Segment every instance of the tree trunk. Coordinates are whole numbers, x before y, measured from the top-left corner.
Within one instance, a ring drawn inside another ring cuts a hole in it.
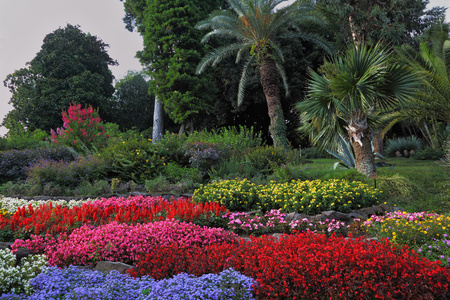
[[[374,134],[374,142],[373,140],[374,148],[374,153],[378,153],[382,155],[383,155],[384,147],[382,132],[380,131],[376,131]]]
[[[158,99],[156,95],[155,97],[155,102],[154,109],[153,122],[152,141],[153,143],[160,142],[161,138],[163,134],[163,123],[164,125],[163,118],[163,108],[162,104]]]
[[[280,82],[278,70],[274,61],[270,58],[267,58],[261,62],[259,66],[260,77],[268,108],[268,114],[270,118],[270,123],[269,130],[273,141],[274,147],[278,147],[288,149],[289,147],[286,135],[286,127],[285,120],[281,104],[280,87]]]
[[[354,150],[355,156],[356,167],[359,172],[367,176],[372,176],[376,175],[376,169],[375,165],[374,156],[371,144],[373,136],[372,131],[370,127],[367,123],[367,119],[364,113],[360,112],[356,112],[348,122],[347,131]]]

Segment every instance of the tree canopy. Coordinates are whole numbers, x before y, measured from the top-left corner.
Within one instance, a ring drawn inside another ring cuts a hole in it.
[[[9,103],[15,108],[4,119],[3,123],[7,128],[12,119],[18,121],[31,130],[40,129],[46,131],[62,126],[61,112],[68,109],[71,103],[77,103],[85,106],[90,105],[99,109],[100,114],[104,119],[108,100],[114,92],[114,88],[112,84],[113,78],[109,66],[118,64],[105,52],[108,45],[104,43],[97,37],[82,32],[79,27],[68,24],[65,28],[60,28],[49,34],[44,38],[42,47],[33,60],[28,63],[26,67],[9,74],[4,81],[4,85],[10,89],[12,96]]]

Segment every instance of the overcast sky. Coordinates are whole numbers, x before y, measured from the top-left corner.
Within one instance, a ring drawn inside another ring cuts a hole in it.
[[[117,80],[123,78],[129,70],[141,70],[142,68],[139,62],[135,57],[136,52],[142,49],[142,37],[136,32],[132,33],[125,29],[122,19],[124,15],[123,3],[118,0],[0,0],[0,124],[8,111],[13,108],[8,104],[11,96],[8,89],[3,86],[3,81],[8,74],[26,66],[25,64],[33,59],[42,46],[42,42],[45,36],[59,28],[65,27],[67,23],[74,25],[79,25],[82,31],[96,36],[111,46],[108,50],[109,56],[118,61],[119,66],[110,67]],[[430,0],[430,6],[450,6],[450,0]],[[0,126],[0,136],[6,134],[6,128]],[[447,21],[449,20],[450,8],[447,12]]]

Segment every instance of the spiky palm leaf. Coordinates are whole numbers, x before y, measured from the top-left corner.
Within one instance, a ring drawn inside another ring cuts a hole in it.
[[[240,61],[246,54],[246,59],[239,84],[238,105],[243,102],[245,89],[247,80],[248,68],[252,66],[251,61],[258,58],[265,51],[274,59],[287,94],[289,93],[286,75],[282,66],[284,59],[282,49],[278,42],[278,34],[283,28],[291,26],[297,30],[291,34],[296,38],[300,38],[314,42],[331,53],[331,50],[324,39],[315,33],[304,30],[302,24],[306,23],[318,25],[323,25],[323,20],[316,15],[310,1],[304,0],[297,1],[291,5],[279,9],[275,7],[288,0],[227,0],[233,11],[222,11],[212,14],[210,18],[198,23],[196,28],[202,30],[211,30],[203,37],[202,42],[207,42],[214,37],[221,38],[225,37],[235,39],[237,43],[229,45],[213,50],[202,59],[197,68],[197,73],[201,73],[210,65],[214,66],[231,55],[237,55],[236,62]],[[267,47],[259,52],[263,47]]]

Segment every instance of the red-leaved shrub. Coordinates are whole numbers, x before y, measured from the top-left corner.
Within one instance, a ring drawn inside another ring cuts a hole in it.
[[[284,236],[278,241],[271,237],[252,238],[251,242],[242,241],[239,245],[224,244],[201,247],[182,248],[172,245],[160,248],[141,257],[137,264],[138,272],[130,272],[135,276],[149,275],[157,279],[166,278],[182,272],[198,275],[218,272],[231,267],[244,274],[257,280],[256,294],[258,299],[437,299],[444,299],[449,286],[450,277],[449,270],[435,262],[420,258],[416,253],[405,248],[394,248],[387,240],[383,243],[359,239],[347,240],[342,237],[332,236],[328,238],[322,234],[302,233],[297,235]]]

